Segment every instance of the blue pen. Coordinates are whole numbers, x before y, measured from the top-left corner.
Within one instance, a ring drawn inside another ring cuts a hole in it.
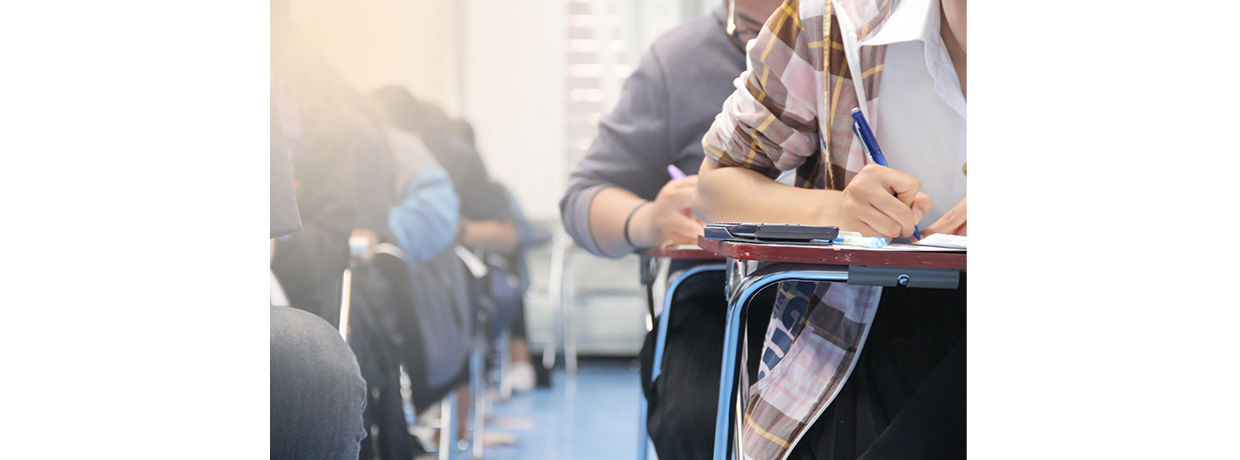
[[[862,112],[859,108],[854,108],[850,114],[854,120],[853,127],[854,132],[861,140],[863,150],[869,155],[876,164],[885,167],[889,167],[870,128]],[[919,226],[915,224],[914,238],[920,240]]]

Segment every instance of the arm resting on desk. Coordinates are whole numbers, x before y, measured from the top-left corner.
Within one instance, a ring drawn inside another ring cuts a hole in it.
[[[512,221],[483,220],[479,221],[467,220],[462,220],[461,225],[463,226],[462,243],[471,248],[480,248],[487,251],[508,255],[515,253],[519,245],[519,236],[515,225]]]
[[[698,185],[693,200],[693,210],[703,222],[755,222],[824,225],[832,225],[832,217],[826,211],[830,206],[825,205],[830,201],[836,200],[837,192],[792,187],[778,182],[755,170],[737,167],[721,167],[706,157],[702,163]]]
[[[693,201],[693,209],[704,222],[757,222],[836,226],[845,231],[859,232],[867,236],[881,236],[891,238],[912,236],[916,223],[933,204],[933,199],[919,191],[921,183],[914,177],[892,169],[868,164],[848,185],[844,191],[821,190],[792,187],[779,183],[758,171],[740,167],[724,167],[716,164],[709,157],[703,160],[699,181]]]

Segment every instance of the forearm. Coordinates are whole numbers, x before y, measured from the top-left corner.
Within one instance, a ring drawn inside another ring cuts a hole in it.
[[[635,249],[625,241],[624,228],[626,220],[635,207],[647,201],[627,190],[616,187],[607,187],[598,191],[590,203],[589,212],[589,228],[595,243],[602,254],[612,257],[619,257]],[[630,239],[638,236],[630,232]],[[639,215],[644,210],[648,209],[638,210]]]
[[[825,211],[835,207],[830,205],[840,199],[840,192],[799,188],[782,184],[757,171],[738,167],[721,167],[708,158],[703,160],[693,201],[693,210],[703,222],[754,222],[820,225],[830,225],[834,218]]]
[[[511,222],[501,222],[492,220],[480,221],[461,220],[464,227],[462,238],[462,243],[470,247],[507,255],[515,252],[519,243],[519,238],[515,225]]]

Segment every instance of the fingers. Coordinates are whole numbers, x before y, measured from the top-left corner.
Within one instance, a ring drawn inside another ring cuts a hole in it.
[[[659,244],[669,241],[676,243],[692,244],[697,241],[697,236],[702,233],[705,224],[698,220],[692,209],[692,201],[698,179],[697,174],[678,180],[671,180],[662,187],[656,200],[655,214],[652,220],[657,237],[662,240]]]
[[[951,234],[967,236],[967,223],[959,220],[961,217],[953,211],[949,211],[949,213],[944,215],[941,219],[923,230],[923,237],[932,234]]]
[[[891,238],[912,236],[916,222],[912,209],[884,189],[878,188],[869,188],[855,191],[856,202],[848,212],[852,216],[866,224],[876,231],[875,235]]]
[[[889,238],[904,237],[910,236],[913,232],[912,212],[892,196],[890,201],[896,204],[884,203],[884,207],[878,207],[874,202],[869,210],[864,210],[857,214],[858,219],[876,231],[871,236],[881,236]]]
[[[693,216],[691,208],[693,196],[695,191],[696,175],[692,180],[688,179],[683,180],[678,184],[670,184],[664,187],[660,192],[660,196],[656,198],[656,201],[665,201],[677,210],[687,215]]]
[[[967,232],[967,196],[940,218],[933,224],[926,228],[926,234],[942,233],[949,234],[964,234],[959,232],[963,230]]]
[[[694,217],[688,216],[678,216],[671,219],[664,227],[664,239],[669,240],[676,244],[692,244],[696,242],[698,235],[703,234],[704,225]]]
[[[920,181],[911,175],[878,165],[867,165],[850,183],[846,190],[857,202],[846,212],[874,231],[873,235],[879,235],[891,238],[912,236],[917,223],[933,204],[933,200],[928,196],[920,192]]]
[[[875,236],[879,236],[887,238],[894,238],[889,230],[882,231],[875,229],[875,225],[877,225],[881,228],[888,228],[890,220],[883,218],[882,223],[874,224],[870,223],[872,220],[860,219],[860,225],[854,230],[866,237]]]
[[[914,176],[887,167],[871,164],[864,167],[855,179],[866,177],[862,180],[868,180],[880,186],[890,194],[894,194],[907,207],[911,207],[920,190],[920,181]]]
[[[675,179],[671,180],[664,185],[663,189],[678,189],[687,188],[691,189],[696,187],[698,180],[697,174],[692,176],[688,176],[684,179]]]
[[[913,215],[914,222],[919,223],[923,216],[933,207],[934,201],[931,197],[923,193],[919,192],[914,200],[911,207]]]

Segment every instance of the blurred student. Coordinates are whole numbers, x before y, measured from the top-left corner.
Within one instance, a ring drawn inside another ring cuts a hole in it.
[[[355,150],[364,147],[356,134],[360,124],[339,112],[322,59],[314,48],[306,46],[299,31],[288,19],[273,16],[271,54],[274,80],[273,95],[293,172],[293,184],[304,229],[300,232],[277,239],[272,269],[292,306],[318,315],[334,326],[338,325],[342,276],[349,260],[348,238],[356,220],[355,179]]]
[[[391,284],[372,263],[376,246],[381,243],[395,244],[403,251],[407,262],[423,265],[453,246],[459,206],[459,199],[448,176],[425,147],[414,137],[391,126],[370,99],[346,86],[337,78],[336,89],[342,103],[338,110],[358,120],[362,128],[355,131],[359,146],[355,151],[357,227],[353,229],[349,245],[355,249],[352,281],[350,342],[366,377],[368,402],[364,417],[367,431],[376,435],[363,441],[360,458],[411,459],[425,452],[409,433],[401,393],[400,378],[403,344],[421,340],[416,326],[399,309],[412,307],[416,310],[427,305],[402,305],[393,297]],[[420,384],[422,375],[410,375],[411,380]],[[447,305],[428,305],[441,308]]]
[[[362,422],[366,386],[352,352],[335,329],[321,318],[303,311],[287,307],[270,306],[270,459],[275,460],[293,460],[311,458],[339,460],[357,459],[360,442],[366,435]],[[277,248],[273,240],[302,230],[285,141],[273,100],[271,111],[270,164],[270,234],[273,251]]]
[[[454,135],[450,120],[439,107],[418,100],[403,87],[389,86],[374,91],[370,95],[397,127],[418,137],[428,148],[452,179],[455,188],[461,199],[460,217],[465,222],[492,222],[503,223],[506,216],[503,197],[490,184],[490,180],[481,157],[466,141]],[[500,244],[500,249],[511,249],[515,247],[515,236],[508,240],[512,244]]]
[[[560,204],[565,228],[578,245],[597,255],[616,258],[640,249],[667,243],[694,244],[704,225],[691,213],[691,199],[704,155],[700,141],[733,88],[731,83],[745,68],[745,46],[781,1],[777,0],[736,0],[734,11],[728,11],[726,0],[709,15],[688,21],[656,40],[627,81],[615,110],[600,121],[599,134],[571,175],[567,191]],[[661,460],[710,458],[712,452],[725,316],[723,274],[702,274],[686,280],[678,290],[671,312],[661,375],[651,383],[655,332],[649,333],[642,354],[643,387],[648,401],[648,431]],[[666,168],[672,164],[690,175],[684,179],[672,179]]]
[[[403,87],[389,86],[373,91],[370,96],[382,107],[389,118],[399,128],[414,135],[426,145],[451,178],[460,200],[460,210],[457,236],[460,242],[467,247],[510,256],[520,249],[521,237],[504,191],[491,181],[481,157],[473,145],[473,127],[449,119],[440,107],[418,100]],[[512,348],[514,389],[527,390],[534,386],[535,374],[524,337],[516,336]]]
[[[364,127],[359,134],[365,139],[365,147],[357,150],[356,165],[358,219],[352,237],[366,241],[365,258],[373,254],[374,245],[383,242],[394,243],[404,251],[411,262],[426,262],[453,245],[459,220],[460,201],[451,178],[429,150],[418,138],[393,126],[382,110],[370,99],[348,88],[342,88],[348,103],[346,108],[362,121]]]
[[[707,153],[696,190],[693,210],[706,221],[776,222],[834,226],[872,236],[909,238],[919,222],[934,222],[921,233],[967,233],[966,168],[966,32],[965,0],[904,0],[897,2],[865,0],[790,0],[769,19],[748,53],[749,65],[702,143]],[[782,283],[764,344],[757,372],[741,390],[750,390],[741,437],[746,457],[761,458],[874,459],[964,458],[965,279],[954,291],[893,289],[825,283]],[[874,165],[853,133],[850,113],[855,106],[864,109],[891,168]],[[796,188],[779,184],[773,179],[785,170],[796,170]]]

